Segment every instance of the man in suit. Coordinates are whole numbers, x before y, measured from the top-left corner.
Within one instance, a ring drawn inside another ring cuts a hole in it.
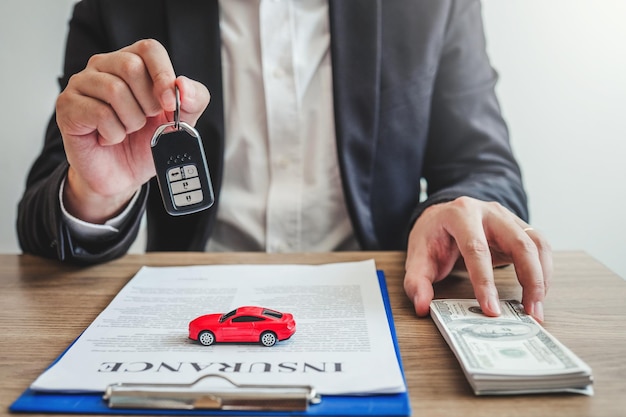
[[[23,251],[79,263],[103,262],[124,255],[136,237],[143,214],[147,214],[148,250],[407,250],[405,289],[420,316],[426,315],[433,296],[432,284],[446,277],[455,266],[466,267],[484,313],[499,315],[492,267],[514,262],[527,312],[543,320],[543,302],[551,270],[551,251],[545,239],[527,224],[526,196],[493,89],[497,78],[486,56],[479,1],[415,0],[254,0],[84,0],[76,5],[70,25],[61,95],[47,132],[44,149],[31,170],[18,215],[18,233]],[[149,142],[156,127],[171,120],[175,105],[175,85],[181,93],[180,119],[196,127],[203,139],[216,194],[215,207],[192,215],[173,217],[164,212],[155,177]],[[420,199],[421,179],[428,184],[427,199]]]

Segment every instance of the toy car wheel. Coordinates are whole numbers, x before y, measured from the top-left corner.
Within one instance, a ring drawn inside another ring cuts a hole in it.
[[[271,347],[272,346],[276,343],[277,339],[276,335],[272,332],[268,331],[265,332],[260,335],[260,340],[261,344],[267,347]]]
[[[198,341],[203,345],[207,346],[211,345],[215,342],[215,338],[213,333],[209,331],[201,331],[198,337]]]

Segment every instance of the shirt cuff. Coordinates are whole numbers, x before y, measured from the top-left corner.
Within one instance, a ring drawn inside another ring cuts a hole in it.
[[[119,229],[134,207],[138,199],[140,193],[136,192],[124,210],[119,214],[113,218],[108,220],[103,224],[96,224],[87,222],[77,218],[69,213],[66,209],[63,202],[63,194],[65,183],[67,176],[62,181],[60,186],[59,195],[60,205],[64,220],[67,225],[70,232],[73,236],[82,240],[93,240],[112,237],[117,233],[119,233]]]

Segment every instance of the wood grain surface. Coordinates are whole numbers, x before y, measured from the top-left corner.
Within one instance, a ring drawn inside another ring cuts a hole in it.
[[[543,326],[591,366],[594,376],[595,395],[591,397],[576,395],[531,395],[500,397],[480,397],[474,396],[455,358],[430,318],[417,318],[402,286],[405,254],[401,252],[336,252],[330,253],[276,254],[254,253],[154,253],[143,255],[131,255],[99,266],[79,267],[27,255],[0,255],[0,416],[9,415],[8,407],[29,385],[98,315],[132,276],[144,265],[158,266],[204,264],[328,263],[375,258],[378,269],[384,269],[414,416],[625,416],[626,403],[626,282],[584,252],[558,252],[554,254],[555,269],[545,307],[546,320]],[[437,298],[474,298],[468,278],[460,274],[448,278],[436,285],[435,294]],[[500,297],[520,299],[521,292],[512,267],[495,270]]]

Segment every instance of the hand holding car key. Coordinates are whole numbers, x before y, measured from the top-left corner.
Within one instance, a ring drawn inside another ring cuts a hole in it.
[[[209,208],[214,202],[214,195],[208,168],[200,136],[197,130],[188,124],[180,121],[180,92],[176,86],[176,109],[174,115],[174,121],[162,125],[156,129],[151,141],[152,154],[156,170],[157,179],[165,208],[168,213],[174,216],[190,214]]]

